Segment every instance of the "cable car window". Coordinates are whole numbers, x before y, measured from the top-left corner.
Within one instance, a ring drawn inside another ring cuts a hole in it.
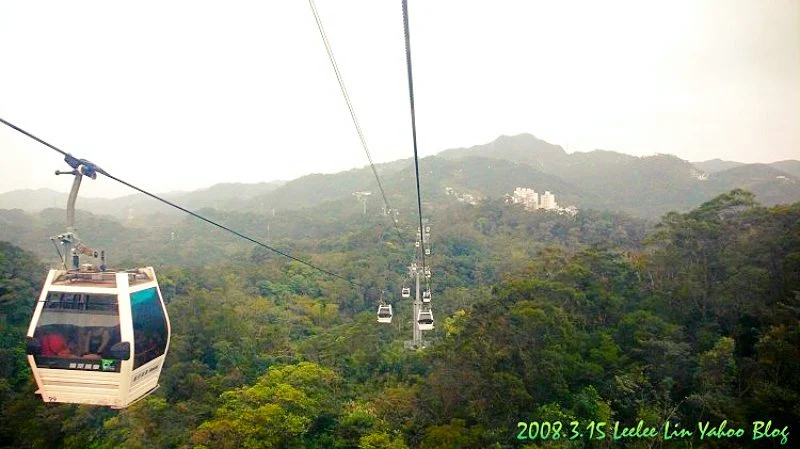
[[[120,333],[117,296],[111,295],[57,292],[50,292],[40,315],[34,335],[40,346],[39,354],[34,354],[35,363],[41,368],[89,370],[120,372],[121,360],[111,358],[110,348],[120,341]]]
[[[155,287],[143,290],[131,294],[131,308],[135,343],[134,344],[134,369],[135,369],[160,356],[165,352],[167,340],[167,326],[165,314],[157,291]]]

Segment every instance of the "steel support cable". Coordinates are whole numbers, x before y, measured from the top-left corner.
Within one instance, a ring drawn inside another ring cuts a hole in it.
[[[337,64],[331,47],[323,26],[319,13],[313,0],[309,0],[309,4],[313,13],[330,62],[336,76],[340,89],[345,100],[353,123],[367,157],[382,196],[387,213],[391,213],[391,208],[387,199],[385,192],[367,144],[364,135],[357,118],[356,114]],[[402,242],[402,235],[395,219],[393,215],[391,218],[399,238]]]
[[[305,265],[311,268],[333,277],[343,280],[353,285],[364,288],[364,286],[343,276],[317,266],[311,263],[288,254],[234,230],[167,200],[133,185],[112,175],[104,170],[98,168],[97,171],[109,178],[150,197],[182,211],[192,216],[233,234],[248,241],[275,253]],[[22,129],[1,118],[0,122],[19,132],[56,151],[65,156],[70,156],[68,153],[50,144]]]
[[[44,145],[60,153],[65,156],[69,154],[37,137],[24,130],[5,120],[0,117],[0,122],[13,129]]]
[[[405,44],[407,71],[409,91],[412,132],[416,180],[417,199],[419,219],[420,245],[423,275],[425,274],[425,252],[424,231],[422,217],[419,164],[416,127],[415,118],[415,110],[413,86],[412,65],[411,58],[410,37],[407,7],[407,0],[402,0]]]

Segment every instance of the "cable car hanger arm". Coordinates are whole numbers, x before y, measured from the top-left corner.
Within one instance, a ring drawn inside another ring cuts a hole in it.
[[[74,250],[72,256],[72,261],[73,269],[79,269],[79,254],[98,257],[98,252],[84,244],[80,239],[75,228],[75,205],[83,176],[87,176],[95,180],[98,172],[105,174],[107,173],[88,160],[76,158],[69,153],[65,153],[65,162],[74,169],[71,171],[64,171],[56,170],[54,174],[59,175],[66,174],[74,176],[72,187],[68,199],[66,214],[66,233],[51,238],[54,243],[57,238],[64,245],[65,249],[63,256],[57,249],[59,256],[66,270],[67,267],[66,259],[70,253],[69,246],[74,243]],[[102,272],[105,268],[105,263],[100,267]]]

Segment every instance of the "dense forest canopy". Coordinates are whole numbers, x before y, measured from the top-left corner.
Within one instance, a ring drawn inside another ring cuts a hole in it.
[[[402,342],[410,336],[410,303],[401,301],[398,293],[413,252],[383,216],[336,216],[336,206],[316,208],[314,213],[272,217],[268,214],[217,212],[230,226],[261,236],[268,219],[276,245],[364,284],[363,290],[261,249],[249,246],[193,220],[133,229],[97,216],[79,214],[83,234],[110,251],[116,265],[154,264],[172,321],[173,337],[158,391],[125,410],[41,403],[25,358],[24,337],[50,255],[45,233],[60,216],[57,212],[34,215],[2,210],[3,236],[16,244],[0,243],[0,448],[392,448],[587,447],[589,435],[572,439],[568,422],[604,424],[605,438],[594,437],[596,447],[789,447],[796,444],[800,409],[800,203],[763,207],[747,192],[734,189],[686,213],[667,213],[656,224],[617,213],[582,211],[575,217],[542,211],[530,212],[495,199],[477,205],[451,204],[433,210],[432,283],[437,324],[426,336],[433,346],[421,351],[406,351]],[[565,423],[557,439],[520,441],[521,429],[534,423]],[[659,436],[613,440],[614,424],[635,428],[640,421],[659,428]],[[745,437],[699,438],[698,422],[717,426],[726,419],[728,428],[746,428]],[[379,325],[375,319],[376,300],[385,289],[397,312],[393,325]],[[788,429],[788,442],[782,445],[781,435],[753,440],[752,428],[756,421],[771,421],[772,429]],[[665,423],[694,431],[693,436],[666,442],[661,431]],[[408,220],[401,230],[411,237],[416,227]]]

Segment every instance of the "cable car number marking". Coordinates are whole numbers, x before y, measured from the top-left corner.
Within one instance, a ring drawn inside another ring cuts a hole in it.
[[[49,402],[56,402],[57,400],[57,398],[53,396],[49,396],[48,399]]]
[[[138,374],[133,378],[132,383],[136,383],[144,377],[150,374],[155,371],[158,371],[160,368],[160,364],[155,364],[157,365],[152,366],[145,371],[142,372]]]
[[[74,363],[74,362],[69,364],[69,368],[71,369],[90,370],[99,370],[101,366],[97,363]]]

